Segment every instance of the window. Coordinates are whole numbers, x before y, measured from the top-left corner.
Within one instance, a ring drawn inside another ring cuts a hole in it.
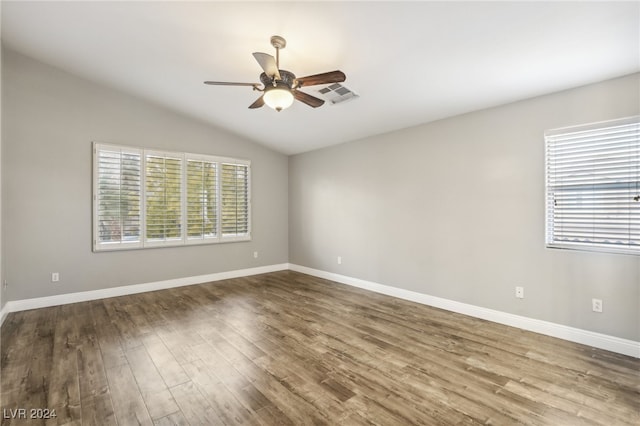
[[[217,173],[218,163],[202,158],[200,159],[187,159],[187,236],[190,240],[199,239],[197,240],[215,239],[219,235],[218,226],[218,188]]]
[[[154,152],[145,152],[145,242],[149,245],[169,245],[173,242],[181,241],[183,236],[182,215],[182,167],[183,159],[179,154]]]
[[[202,155],[148,150],[95,143],[94,150],[94,251],[250,240],[250,161]]]
[[[94,150],[94,173],[97,178],[94,183],[95,187],[94,192],[94,245],[117,247],[139,247],[141,236],[141,150],[135,149],[113,147],[109,149]]]
[[[222,163],[221,189],[222,207],[222,233],[223,237],[236,237],[244,235],[248,232],[249,222],[247,201],[248,199],[248,171],[247,167],[236,164]]]
[[[566,248],[640,254],[640,116],[549,131],[545,133],[546,151],[546,241],[548,247]]]

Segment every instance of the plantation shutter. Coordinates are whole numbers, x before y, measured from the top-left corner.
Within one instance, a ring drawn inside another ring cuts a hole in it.
[[[250,160],[199,154],[150,150],[94,143],[93,168],[93,251],[193,244],[206,244],[226,242],[247,241],[251,239],[250,200]]]
[[[625,119],[549,131],[545,134],[546,148],[546,170],[547,206],[546,241],[548,246],[570,248],[594,248],[640,254],[640,116]]]
[[[187,236],[188,240],[200,240],[216,238],[218,233],[217,170],[217,163],[213,161],[208,161],[203,159],[187,158]]]
[[[243,237],[250,235],[249,200],[249,165],[245,164],[236,164],[222,163],[221,178],[221,199],[222,203],[221,210],[221,230],[223,238]]]
[[[99,249],[111,249],[140,246],[141,240],[141,150],[130,148],[113,147],[106,145],[94,144],[94,209],[95,213],[94,222],[94,246]]]
[[[146,168],[145,175],[145,217],[146,229],[145,240],[150,243],[174,242],[183,238],[182,222],[182,167],[183,161],[181,155],[174,153],[148,152],[145,155],[145,164]]]

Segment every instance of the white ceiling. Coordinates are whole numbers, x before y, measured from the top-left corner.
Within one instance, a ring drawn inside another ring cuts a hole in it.
[[[12,49],[84,77],[136,95],[229,130],[289,155],[518,100],[640,71],[640,2],[325,2],[233,3],[211,2],[2,2],[2,42]],[[301,76],[339,69],[348,75],[344,85],[361,96],[356,100],[314,109],[298,102],[280,114],[266,107],[254,111],[247,108],[260,94],[247,87],[217,87],[203,85],[204,80],[257,82],[261,69],[250,53],[257,51],[275,54],[268,40],[276,34],[287,38],[287,47],[281,51],[281,67]]]

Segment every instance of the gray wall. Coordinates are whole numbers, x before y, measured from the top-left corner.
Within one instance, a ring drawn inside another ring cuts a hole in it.
[[[464,115],[291,157],[289,161],[289,258],[291,263],[345,275],[474,305],[634,340],[640,340],[640,256],[546,249],[544,241],[544,147],[543,132],[547,129],[622,117],[640,113],[640,73],[630,76]],[[591,311],[591,298],[603,298],[604,311],[601,315]],[[514,298],[514,286],[525,286],[525,299]],[[336,256],[342,256],[342,265],[337,265]],[[358,102],[367,102],[365,93]]]
[[[4,243],[2,242],[4,241],[2,233],[4,222],[2,215],[2,120],[1,107],[0,109],[0,311],[5,305],[4,287],[2,283],[4,263],[4,259],[2,255]],[[1,78],[2,62],[2,51],[0,47],[0,75]],[[0,79],[0,100],[2,96],[2,79]],[[2,4],[0,1],[0,21],[1,23],[2,11]],[[0,46],[2,42],[0,35]]]
[[[2,273],[10,285],[2,294],[2,306],[8,301],[170,279],[287,262],[338,273],[462,302],[640,341],[640,257],[544,249],[544,157],[542,133],[550,128],[640,114],[640,74],[478,112],[304,154],[288,158],[259,145],[146,102],[71,75],[8,50],[2,50]],[[104,253],[91,252],[91,142],[96,141],[252,159],[253,185],[253,240],[249,242]],[[604,313],[591,313],[591,297],[604,299]],[[514,286],[525,286],[525,300],[514,299]],[[61,283],[50,283],[50,272],[61,272]],[[343,256],[343,265],[337,265],[336,256]],[[256,249],[261,254],[257,260],[251,256]]]
[[[287,157],[254,143],[138,99],[79,78],[11,51],[3,50],[2,130],[3,148],[2,162],[3,250],[4,274],[10,285],[1,300],[8,301],[158,281],[288,262],[287,173]],[[245,158],[252,160],[252,241],[210,245],[99,253],[92,253],[92,158],[91,141]],[[55,284],[50,282],[50,272],[60,272],[61,281]],[[259,259],[253,259],[253,251],[259,251]]]

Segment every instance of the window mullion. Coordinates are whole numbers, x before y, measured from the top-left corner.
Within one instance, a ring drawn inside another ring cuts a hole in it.
[[[181,230],[182,244],[185,244],[187,240],[188,229],[187,206],[187,164],[186,155],[182,153],[181,158],[182,163],[181,168],[181,207]]]
[[[220,241],[222,241],[223,234],[222,225],[223,220],[222,213],[222,206],[223,202],[222,199],[223,195],[222,184],[223,169],[221,161],[215,164],[217,168],[216,173],[216,197],[217,225],[217,236]]]
[[[147,201],[146,203],[147,196],[146,192],[146,181],[147,159],[147,154],[146,150],[142,150],[141,157],[141,204],[140,208],[141,212],[141,217],[140,221],[141,227],[141,236],[140,236],[143,248],[147,246],[146,210]]]

